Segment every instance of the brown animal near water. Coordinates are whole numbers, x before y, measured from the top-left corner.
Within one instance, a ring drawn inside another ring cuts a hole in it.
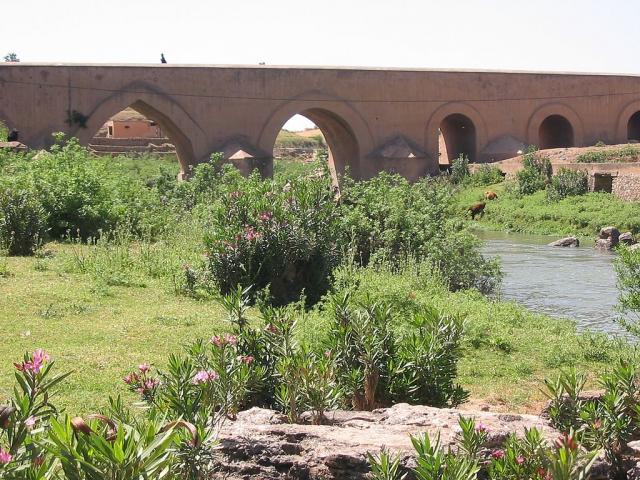
[[[486,205],[485,202],[479,202],[469,207],[467,211],[471,212],[471,216],[474,221],[476,215],[480,215],[481,219],[483,217],[484,213],[484,209]]]
[[[484,195],[484,198],[487,200],[494,200],[498,198],[498,196],[496,192],[492,191],[486,191]]]

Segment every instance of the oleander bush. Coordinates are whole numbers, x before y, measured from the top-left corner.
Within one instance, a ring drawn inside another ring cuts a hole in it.
[[[571,196],[579,196],[588,193],[588,175],[586,171],[561,168],[556,175],[553,176],[546,190],[547,200],[555,202]]]
[[[45,237],[47,221],[46,212],[32,192],[25,190],[18,190],[10,187],[2,191],[0,189],[0,247],[10,255],[30,255],[34,253]]]

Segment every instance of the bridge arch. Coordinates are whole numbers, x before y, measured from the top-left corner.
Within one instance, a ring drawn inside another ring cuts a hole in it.
[[[285,123],[292,117],[297,114],[304,116],[314,123],[322,132],[329,148],[329,166],[335,179],[344,172],[347,167],[351,176],[355,178],[361,178],[367,175],[366,166],[361,165],[362,154],[373,149],[372,135],[366,123],[360,114],[350,105],[338,99],[317,93],[307,93],[278,107],[269,117],[261,130],[258,141],[258,147],[267,152],[273,152],[277,136]],[[313,97],[312,101],[301,97]]]
[[[170,97],[160,92],[155,91],[152,87],[137,82],[124,87],[118,92],[102,100],[86,113],[80,112],[88,116],[86,128],[79,127],[71,134],[78,138],[82,144],[88,144],[93,136],[106,121],[114,115],[128,107],[132,108],[159,125],[175,146],[180,167],[180,176],[184,177],[188,174],[190,167],[196,164],[198,160],[195,155],[193,146],[189,136],[184,132],[193,132],[200,131],[204,133],[200,127],[178,103]]]
[[[486,123],[479,111],[469,104],[460,102],[450,102],[439,107],[429,118],[425,132],[425,149],[438,161],[440,137],[441,132],[449,163],[460,154],[466,154],[470,161],[477,161],[480,150],[487,142],[487,130]]]
[[[578,146],[582,146],[584,142],[584,137],[582,121],[575,111],[565,104],[556,103],[545,105],[539,108],[533,113],[528,122],[527,131],[527,141],[530,145],[534,145],[541,149]]]
[[[620,114],[618,118],[616,129],[616,141],[619,143],[625,143],[631,140],[640,141],[640,100],[636,100],[627,104]]]

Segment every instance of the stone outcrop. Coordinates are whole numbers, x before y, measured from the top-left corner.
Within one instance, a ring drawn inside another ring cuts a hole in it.
[[[13,150],[11,151],[18,152],[26,152],[28,149],[28,147],[22,143],[17,141],[8,141],[6,142],[0,142],[0,149]]]
[[[559,247],[579,247],[580,243],[578,238],[574,236],[569,236],[571,237],[566,237],[555,241],[548,244],[548,246]]]
[[[637,243],[632,233],[630,232],[626,232],[622,234],[621,234],[619,238],[619,242],[628,245],[633,245]]]
[[[611,250],[618,245],[619,241],[620,233],[616,227],[611,226],[605,227],[600,230],[598,238],[594,247],[600,250],[607,251]]]
[[[549,426],[548,420],[538,416],[465,411],[399,404],[392,407],[371,412],[337,411],[328,413],[326,425],[288,424],[285,417],[274,411],[256,408],[240,413],[235,421],[229,421],[223,425],[220,434],[220,460],[217,477],[233,480],[318,479],[364,479],[369,471],[367,452],[378,453],[382,448],[402,455],[404,466],[411,467],[415,454],[409,436],[429,433],[432,437],[439,433],[444,447],[455,444],[459,415],[475,417],[477,422],[482,422],[489,430],[488,448],[500,447],[511,432],[523,434],[525,428],[537,427],[549,441],[557,438],[558,432]]]

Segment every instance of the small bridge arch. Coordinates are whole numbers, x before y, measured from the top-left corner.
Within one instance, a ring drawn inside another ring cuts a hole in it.
[[[195,133],[202,130],[183,108],[172,98],[157,91],[151,87],[139,83],[135,83],[122,88],[117,92],[101,100],[90,109],[87,114],[88,118],[86,128],[78,127],[70,133],[79,139],[81,143],[86,145],[105,122],[114,115],[128,107],[132,108],[159,125],[175,146],[180,167],[180,176],[187,176],[191,166],[195,165],[200,159],[196,157],[191,139],[185,132]]]
[[[350,105],[338,99],[315,93],[304,94],[299,98],[285,103],[272,112],[259,135],[258,146],[266,152],[273,152],[276,139],[285,122],[297,114],[304,116],[313,122],[322,132],[329,148],[329,165],[335,180],[348,168],[351,175],[357,178],[361,177],[367,169],[367,165],[361,165],[362,154],[370,151],[373,147],[372,136],[367,124],[359,113]]]

